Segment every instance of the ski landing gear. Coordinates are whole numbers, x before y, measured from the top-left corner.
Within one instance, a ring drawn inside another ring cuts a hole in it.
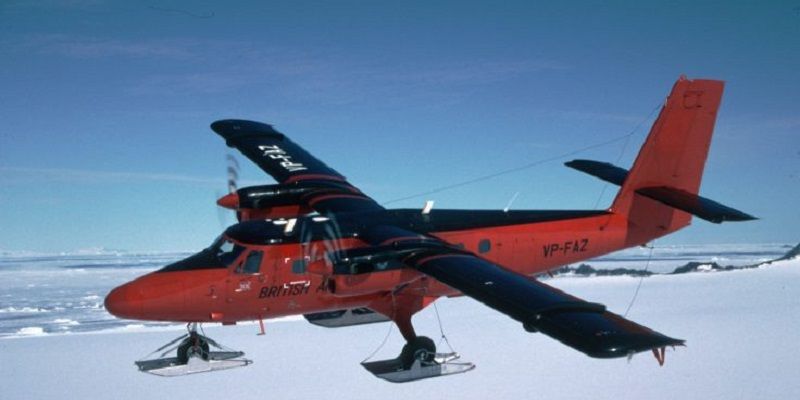
[[[175,339],[151,353],[143,359],[135,362],[140,371],[155,375],[169,377],[222,370],[246,366],[252,363],[251,360],[243,358],[244,353],[230,349],[197,332],[197,324],[189,324],[189,332]],[[162,352],[158,358],[146,359],[157,352]],[[168,356],[173,350],[177,352],[175,356]],[[220,351],[210,351],[211,346]]]
[[[465,362],[455,362],[460,357],[456,352],[446,353],[436,353],[434,342],[428,337],[419,336],[414,338],[405,345],[400,355],[395,359],[367,362],[362,362],[362,366],[375,376],[394,383],[403,383],[422,379],[468,372],[476,367],[473,363]]]
[[[435,344],[432,339],[422,336],[416,336],[411,321],[411,313],[405,314],[401,312],[395,314],[392,318],[407,342],[404,346],[399,356],[393,359],[368,362],[369,357],[360,364],[376,377],[395,383],[401,383],[430,378],[467,372],[475,368],[474,364],[467,362],[456,362],[461,357],[450,348],[451,353],[437,353]],[[447,342],[446,338],[442,332],[442,339]]]

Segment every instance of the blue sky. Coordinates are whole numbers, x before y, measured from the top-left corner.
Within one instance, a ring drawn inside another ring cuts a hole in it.
[[[270,122],[380,201],[388,201],[490,173],[527,164],[627,134],[646,120],[627,143],[621,140],[574,156],[630,165],[652,121],[651,111],[660,104],[678,75],[722,79],[727,83],[701,194],[762,218],[756,222],[716,225],[698,221],[661,244],[800,241],[800,2],[673,2],[667,5],[645,2],[542,4],[531,2],[240,2],[223,5],[212,2],[11,1],[0,6],[0,250],[63,251],[95,247],[135,250],[192,250],[204,247],[223,229],[214,201],[225,189],[225,145],[207,126],[217,118],[244,118]],[[395,207],[421,207],[429,197],[441,208],[502,208],[518,192],[513,208],[591,208],[608,206],[616,189],[560,165],[563,159],[456,189],[390,204]],[[240,156],[243,184],[273,182]]]

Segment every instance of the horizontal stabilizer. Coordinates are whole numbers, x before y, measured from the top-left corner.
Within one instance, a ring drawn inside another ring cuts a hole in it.
[[[628,174],[628,170],[621,168],[609,163],[590,160],[585,160],[579,159],[571,161],[565,163],[566,166],[575,169],[616,185],[621,186],[625,180]]]
[[[660,202],[666,205],[686,212],[713,223],[719,223],[727,221],[745,221],[757,219],[756,217],[729,207],[707,198],[678,189],[665,186],[646,187],[635,190],[635,193]],[[568,161],[565,165],[621,187],[628,175],[629,171],[609,163],[590,160],[579,160]]]
[[[705,220],[715,223],[720,223],[726,221],[743,221],[754,220],[758,218],[737,210],[726,206],[704,197],[673,188],[663,187],[648,187],[636,190],[636,193],[660,202],[664,204],[689,213]]]

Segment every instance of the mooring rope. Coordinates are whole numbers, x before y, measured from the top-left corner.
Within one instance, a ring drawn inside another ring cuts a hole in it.
[[[655,112],[661,108],[662,104],[658,104],[651,110],[649,114],[636,125],[628,134],[624,136],[624,142],[619,154],[614,163],[614,165],[618,165],[623,157],[628,146],[630,141],[630,137],[634,135],[642,126],[645,122],[651,119]],[[599,196],[598,197],[593,208],[597,209],[609,185],[609,182],[605,182]]]
[[[438,307],[435,301],[434,301],[433,305],[434,307],[435,313],[439,327],[441,336],[439,341],[439,345],[444,341],[447,345],[450,351],[450,353],[454,353],[455,352],[447,337],[444,332],[443,325],[440,316],[439,312]]]
[[[392,291],[391,297],[392,295],[392,314],[390,320],[389,327],[385,336],[380,344],[371,354],[361,361],[361,365],[365,363],[374,357],[386,344],[391,334],[393,328],[394,322],[395,312],[395,295]]]
[[[648,257],[644,271],[641,276],[634,293],[623,316],[623,317],[627,317],[628,314],[634,304],[635,300],[636,300],[642,285],[645,276],[649,269],[650,264],[655,246],[655,239],[649,247],[649,253]]]

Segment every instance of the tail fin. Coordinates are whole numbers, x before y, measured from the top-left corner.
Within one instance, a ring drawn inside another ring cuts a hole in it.
[[[623,184],[611,207],[612,212],[627,215],[629,223],[628,244],[639,244],[682,228],[690,223],[691,215],[636,192],[648,189],[659,188],[674,192],[679,192],[692,196],[698,193],[724,85],[723,81],[707,80],[690,80],[682,76],[675,84]]]

